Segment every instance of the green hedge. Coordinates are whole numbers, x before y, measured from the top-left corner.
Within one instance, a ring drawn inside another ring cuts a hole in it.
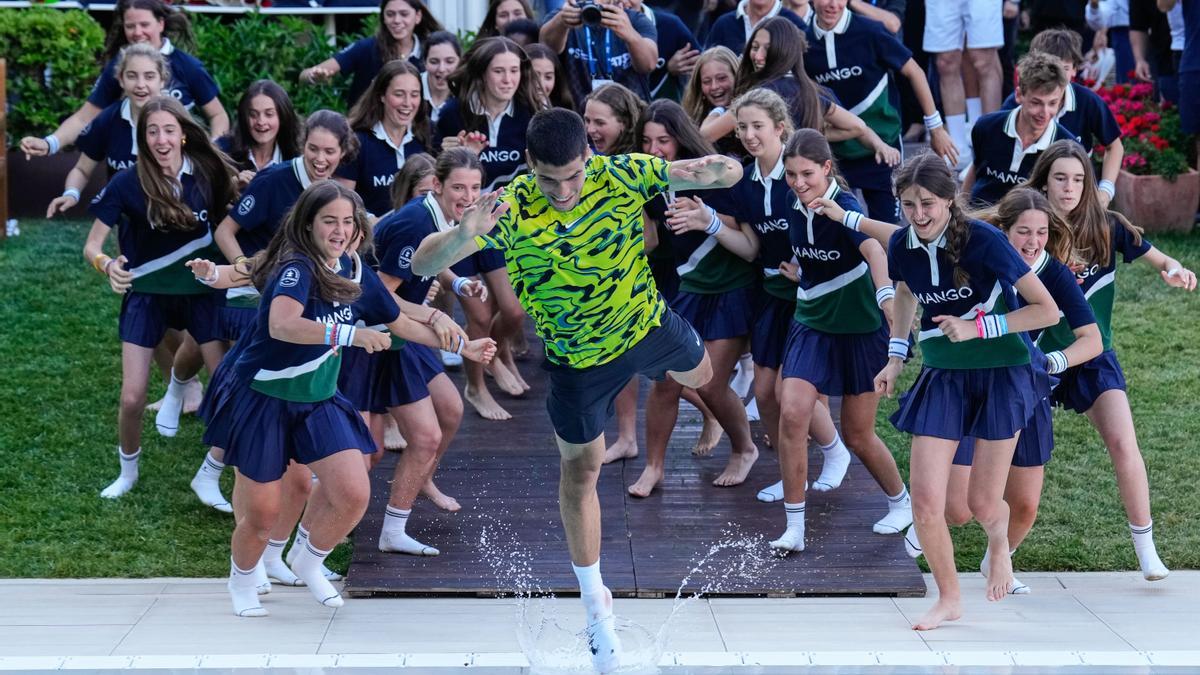
[[[8,148],[17,145],[23,136],[48,134],[63,120],[82,105],[100,71],[105,31],[86,11],[33,8],[0,10],[0,56],[8,62]],[[337,49],[375,30],[376,15],[365,15],[357,32],[339,34],[336,46],[330,44],[322,28],[301,17],[249,13],[231,20],[228,15],[189,14],[200,47],[196,53],[220,87],[222,101],[233,120],[241,93],[252,81],[267,77],[280,83],[291,94],[296,110],[302,113],[322,108],[345,110],[344,93],[350,78],[339,77],[330,86],[302,86],[297,79],[301,69],[329,58]]]
[[[7,60],[8,145],[16,145],[22,136],[50,134],[60,121],[82,105],[100,71],[99,56],[103,49],[104,31],[89,15],[81,11],[65,11],[42,8],[0,10],[0,57]]]

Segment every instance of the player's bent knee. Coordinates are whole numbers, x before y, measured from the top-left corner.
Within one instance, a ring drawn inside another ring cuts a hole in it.
[[[710,359],[706,351],[699,365],[688,371],[683,372],[669,371],[668,374],[677,382],[683,386],[698,389],[706,385],[712,379],[713,373]]]

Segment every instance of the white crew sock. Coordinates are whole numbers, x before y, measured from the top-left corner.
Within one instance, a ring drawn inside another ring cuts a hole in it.
[[[288,539],[280,540],[269,539],[261,561],[267,575],[270,579],[287,586],[302,586],[303,582],[291,570],[283,560],[283,552],[288,542]]]
[[[812,489],[821,492],[829,491],[839,487],[845,476],[851,461],[851,454],[842,441],[840,435],[836,435],[834,440],[828,446],[820,446],[824,456],[824,461],[820,475],[812,484]]]
[[[1131,523],[1129,525],[1134,544],[1135,550],[1144,578],[1149,581],[1155,581],[1163,579],[1169,575],[1169,571],[1159,557],[1157,553],[1153,537],[1153,520],[1145,526],[1138,526]]]
[[[919,540],[915,522],[906,530],[904,541],[906,552],[913,559],[919,558],[924,553]]]
[[[378,549],[383,552],[401,553],[422,556],[439,556],[440,550],[424,544],[406,534],[406,524],[411,514],[411,509],[403,510],[387,505],[383,525],[379,540]]]
[[[187,382],[179,380],[172,369],[171,377],[161,406],[156,415],[155,424],[159,434],[165,437],[173,437],[177,434],[180,416],[182,412],[183,402]]]
[[[341,607],[344,603],[343,598],[326,578],[323,572],[324,568],[323,562],[331,551],[318,549],[310,541],[306,540],[291,564],[292,571],[305,582],[310,592],[317,601],[328,607]]]
[[[126,455],[122,448],[117,446],[120,468],[120,476],[100,493],[101,498],[115,499],[130,491],[137,481],[139,476],[139,459],[141,452],[141,448],[131,455]]]
[[[945,115],[945,126],[952,140],[959,149],[960,154],[968,147],[969,139],[967,128],[966,114]]]
[[[770,542],[770,546],[780,553],[784,555],[792,551],[804,551],[805,507],[805,502],[795,503],[789,503],[785,502],[786,526],[785,532],[776,540]]]
[[[292,546],[289,550],[286,557],[286,564],[294,569],[294,560],[307,543],[309,534],[305,527],[299,523],[296,536]],[[343,580],[343,576],[329,569],[322,564],[322,568],[325,579],[331,582]],[[314,475],[314,484],[316,483],[316,479]]]
[[[754,379],[754,367],[751,354],[747,353],[742,355],[737,363],[730,385],[740,399],[745,399],[749,393]]]
[[[901,533],[906,527],[912,524],[913,518],[912,513],[911,498],[906,487],[902,487],[901,492],[894,496],[888,496],[888,514],[874,524],[873,529],[875,533],[888,535]]]
[[[270,593],[272,589],[270,580],[261,557],[253,570],[253,574],[256,586],[257,595],[265,595]]]
[[[781,480],[769,486],[764,488],[757,493],[756,498],[760,501],[766,503],[771,503],[783,500],[783,481]]]
[[[599,561],[585,567],[571,564],[578,581],[587,617],[586,630],[594,667],[598,672],[605,673],[616,669],[620,666],[621,646],[615,630],[615,622],[612,610],[612,593],[604,586],[600,570]]]
[[[1014,595],[1031,594],[1032,590],[1029,585],[1017,579],[1014,574],[1012,583],[1009,589],[1009,594]],[[990,555],[986,550],[980,565],[980,572],[986,579],[988,576],[988,570],[990,562]],[[1010,558],[1016,554],[1016,549],[1010,551]]]
[[[983,115],[982,106],[982,102],[980,97],[968,97],[966,100],[966,117],[969,130],[979,118]]]
[[[225,464],[216,460],[209,451],[190,484],[191,488],[203,504],[225,513],[233,513],[232,505],[225,499],[220,490],[219,480]]]
[[[256,588],[255,569],[243,570],[238,567],[231,557],[231,571],[227,585],[233,605],[234,615],[241,617],[253,617],[266,616],[270,613],[260,605]]]

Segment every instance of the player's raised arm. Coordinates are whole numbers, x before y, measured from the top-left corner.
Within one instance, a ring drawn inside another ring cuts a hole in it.
[[[729,157],[714,154],[695,159],[672,161],[668,171],[670,190],[675,191],[716,189],[733,187],[741,178],[743,173],[741,165]]]
[[[412,258],[412,267],[414,274],[425,276],[433,276],[480,249],[474,237],[486,234],[492,230],[501,216],[508,210],[508,203],[497,202],[500,190],[481,195],[477,201],[465,210],[461,222],[458,227],[428,236],[423,240]]]

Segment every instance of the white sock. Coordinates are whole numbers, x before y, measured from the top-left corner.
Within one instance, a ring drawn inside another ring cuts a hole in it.
[[[911,524],[913,519],[912,515],[911,498],[906,487],[902,487],[901,492],[894,496],[888,496],[888,514],[874,524],[873,531],[878,534],[898,534]]]
[[[754,378],[754,367],[751,354],[747,353],[742,355],[737,363],[730,385],[739,398],[743,399],[749,394]]]
[[[745,407],[748,422],[760,421],[760,413],[757,404],[756,398],[751,398]]]
[[[785,532],[776,540],[770,542],[770,546],[783,554],[793,551],[804,551],[805,507],[805,502],[795,503],[789,503],[785,502],[786,526]]]
[[[108,499],[115,499],[130,491],[137,481],[139,476],[138,466],[141,448],[131,455],[126,455],[122,448],[117,446],[120,468],[120,476],[102,491],[100,497]]]
[[[598,562],[583,567],[571,564],[578,581],[587,617],[587,625],[586,630],[594,667],[598,672],[605,673],[616,669],[620,665],[621,646],[615,630],[615,623],[612,610],[612,593],[604,586]]]
[[[161,406],[156,415],[155,423],[159,434],[165,437],[174,437],[177,433],[179,425],[179,419],[182,412],[184,392],[187,383],[176,378],[173,368],[171,377]]]
[[[1149,581],[1155,581],[1163,579],[1169,575],[1169,571],[1159,557],[1157,553],[1153,537],[1153,520],[1145,526],[1138,526],[1131,523],[1129,525],[1134,544],[1135,550],[1144,578]]]
[[[840,435],[836,435],[834,440],[827,446],[820,446],[824,456],[824,461],[820,475],[812,484],[813,489],[820,492],[830,491],[839,487],[845,476],[851,461],[851,454],[842,441]]]
[[[968,125],[968,129],[983,115],[982,106],[982,102],[980,97],[968,97],[966,100],[966,117]]]
[[[294,568],[294,561],[299,552],[304,548],[308,541],[308,532],[302,524],[299,523],[296,536],[292,546],[287,553],[286,561],[288,566]],[[322,570],[324,578],[330,582],[343,580],[343,576],[331,570],[322,564]],[[303,585],[303,579],[301,579],[301,585]],[[314,483],[316,482],[314,475]]]
[[[253,617],[266,616],[270,613],[260,605],[256,589],[255,570],[241,570],[231,558],[231,571],[227,585],[231,598],[235,615],[241,617]]]
[[[324,575],[324,560],[331,551],[318,549],[306,540],[303,546],[295,556],[291,565],[292,571],[305,582],[310,592],[317,601],[328,607],[341,607],[344,603],[343,598]]]
[[[904,541],[906,552],[913,559],[919,558],[924,553],[919,540],[915,522],[906,530]]]
[[[783,481],[781,480],[776,483],[764,488],[758,492],[756,496],[759,501],[766,503],[771,503],[783,500]]]
[[[439,556],[440,550],[424,544],[406,534],[406,524],[412,509],[406,510],[386,506],[384,522],[380,536],[378,546],[380,551],[423,556]]]
[[[220,490],[219,479],[226,465],[214,459],[210,451],[205,458],[191,482],[190,486],[202,503],[224,513],[232,513],[233,509],[230,503],[225,499]]]
[[[290,569],[283,560],[283,551],[287,544],[287,539],[281,540],[269,539],[261,561],[267,575],[270,579],[287,586],[300,586],[304,583]]]
[[[265,595],[270,593],[272,589],[271,584],[261,556],[253,571],[253,576],[255,580],[257,595]]]
[[[1018,580],[1014,574],[1012,583],[1009,589],[1009,594],[1014,595],[1031,594],[1032,590],[1029,585]],[[980,565],[980,572],[986,579],[988,576],[988,570],[990,562],[990,555],[986,550]],[[1010,558],[1016,554],[1016,549],[1010,551]]]
[[[960,153],[966,149],[969,141],[966,118],[965,114],[945,115],[945,126],[952,140],[959,149]]]

